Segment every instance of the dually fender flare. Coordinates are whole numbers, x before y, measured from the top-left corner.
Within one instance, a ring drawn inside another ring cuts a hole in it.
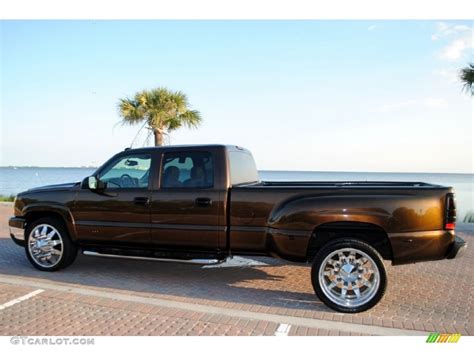
[[[59,216],[63,221],[67,229],[72,240],[75,241],[77,236],[76,227],[75,221],[71,212],[70,209],[63,205],[58,203],[47,203],[49,204],[41,203],[34,203],[26,206],[22,211],[22,215],[28,219],[28,215],[34,214],[38,213],[47,215],[49,214]]]
[[[316,229],[328,223],[339,222],[366,223],[376,226],[382,230],[386,230],[388,222],[391,216],[388,211],[378,208],[368,208],[364,201],[365,197],[347,195],[341,196],[324,195],[320,196],[303,196],[283,201],[275,206],[269,215],[267,225],[271,228],[278,229],[308,231],[311,233]],[[338,201],[344,201],[343,205]]]

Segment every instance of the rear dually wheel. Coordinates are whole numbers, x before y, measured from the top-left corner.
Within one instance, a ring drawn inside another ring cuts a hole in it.
[[[354,313],[368,310],[378,303],[384,295],[387,284],[386,271],[380,254],[372,247],[366,243],[355,239],[344,238],[330,243],[319,250],[313,261],[311,276],[313,287],[317,295],[327,306],[338,311],[348,313]]]

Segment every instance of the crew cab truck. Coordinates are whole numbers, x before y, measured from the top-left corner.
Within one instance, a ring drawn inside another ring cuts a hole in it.
[[[17,195],[14,205],[14,215],[9,222],[12,240],[25,248],[27,259],[39,270],[54,271],[64,268],[73,262],[79,250],[86,255],[173,261],[205,264],[222,262],[233,255],[268,255],[312,265],[311,279],[316,295],[328,306],[340,312],[358,312],[371,308],[382,298],[387,286],[387,277],[383,260],[391,260],[393,265],[457,257],[467,244],[455,235],[456,207],[452,188],[418,182],[261,182],[251,152],[241,147],[226,145],[201,145],[128,149],[113,156],[91,176],[81,182],[35,188]]]

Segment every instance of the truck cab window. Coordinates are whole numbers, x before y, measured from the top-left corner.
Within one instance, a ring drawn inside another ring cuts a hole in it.
[[[130,155],[119,158],[113,162],[101,172],[99,177],[102,181],[107,183],[108,188],[148,188],[151,159],[150,154],[144,154],[140,155]]]
[[[229,154],[230,169],[231,175],[231,185],[237,185],[247,183],[251,183],[258,182],[259,178],[258,173],[255,162],[252,155],[246,151],[230,151]]]
[[[212,155],[208,152],[202,152],[197,151],[193,152],[172,152],[164,154],[161,181],[161,188],[211,188],[214,184],[214,172]]]

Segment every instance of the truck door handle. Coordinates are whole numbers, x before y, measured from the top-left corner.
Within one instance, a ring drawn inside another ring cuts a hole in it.
[[[135,197],[134,199],[134,203],[138,205],[147,205],[149,202],[149,198],[147,197]]]
[[[195,204],[199,206],[203,206],[204,207],[212,205],[212,200],[209,198],[196,198],[195,200]]]

